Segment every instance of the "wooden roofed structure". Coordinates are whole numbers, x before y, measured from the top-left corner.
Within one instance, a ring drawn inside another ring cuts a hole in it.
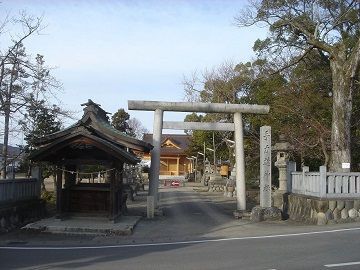
[[[168,176],[184,176],[192,171],[192,162],[186,157],[188,156],[186,152],[189,146],[191,136],[184,134],[162,134],[161,137],[160,160],[160,170],[159,174],[163,177]],[[152,142],[153,138],[153,134],[144,134],[143,140],[148,143]],[[150,153],[146,153],[143,158],[145,160],[150,160],[151,156]]]
[[[29,156],[33,162],[44,161],[56,165],[56,196],[57,214],[60,218],[69,213],[86,213],[107,215],[113,221],[119,216],[126,205],[126,198],[123,192],[122,177],[123,163],[136,164],[140,161],[133,151],[134,150],[147,153],[152,149],[152,145],[143,141],[133,138],[115,129],[110,125],[107,112],[91,100],[86,103],[80,105],[84,107],[84,114],[78,122],[68,128],[41,138],[36,143],[37,149]],[[85,174],[81,171],[90,166],[100,168],[98,172],[91,172],[91,176],[97,174],[97,182],[92,176],[85,184],[82,178]]]

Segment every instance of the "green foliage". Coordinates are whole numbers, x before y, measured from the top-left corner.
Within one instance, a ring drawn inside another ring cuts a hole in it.
[[[43,190],[41,193],[41,198],[46,201],[46,204],[49,205],[49,204],[55,206],[56,202],[56,197],[54,192],[50,192],[50,191]]]
[[[114,128],[122,132],[127,132],[127,131],[129,128],[127,121],[130,119],[130,115],[123,109],[122,108],[120,109],[112,115],[111,119],[111,123]]]
[[[121,108],[111,116],[111,125],[116,129],[130,136],[141,140],[142,139],[144,134],[149,132],[142,124],[138,119],[134,118],[130,118],[130,114],[125,111],[125,110]]]
[[[29,106],[28,113],[24,115],[24,119],[19,122],[22,126],[22,128],[25,134],[25,139],[29,147],[33,148],[35,142],[40,138],[46,135],[56,132],[60,130],[62,126],[61,120],[58,118],[59,114],[60,108],[54,105],[52,108],[46,108],[42,102],[39,104],[33,104],[33,106]]]
[[[135,137],[136,137],[136,135],[133,129],[129,126],[129,122],[130,116],[123,108],[120,109],[112,115],[111,119],[111,123],[114,128],[120,131],[125,133],[130,136]]]
[[[19,122],[25,135],[27,153],[31,153],[36,147],[36,143],[41,137],[60,131],[62,123],[59,117],[60,108],[54,105],[52,108],[45,107],[44,101],[37,104],[33,104],[28,107],[28,112],[24,115],[24,119]],[[54,169],[51,165],[44,163],[40,163],[36,164],[41,168],[43,178],[46,178],[54,174]],[[25,158],[22,162],[21,166],[23,170],[29,169],[30,165],[26,155]]]

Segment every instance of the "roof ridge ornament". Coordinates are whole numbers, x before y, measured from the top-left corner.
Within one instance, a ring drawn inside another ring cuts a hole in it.
[[[94,105],[100,107],[101,107],[101,105],[94,102],[90,99],[87,99],[89,100],[85,103],[81,104],[81,106],[85,106]]]
[[[109,122],[109,119],[107,115],[112,113],[106,112],[103,108],[102,110],[101,105],[94,102],[90,99],[88,99],[88,102],[81,104],[81,106],[85,106],[84,110],[83,108],[84,114],[83,118],[89,112],[93,113],[96,117],[98,117],[107,122]]]

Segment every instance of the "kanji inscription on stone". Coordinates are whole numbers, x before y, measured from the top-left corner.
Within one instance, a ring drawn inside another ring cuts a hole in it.
[[[260,207],[271,207],[271,126],[264,126],[260,128]]]

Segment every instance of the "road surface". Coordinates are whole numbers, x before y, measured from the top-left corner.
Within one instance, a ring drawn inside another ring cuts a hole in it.
[[[246,222],[234,220],[230,214],[230,208],[198,194],[181,189],[162,193],[162,204],[164,208],[165,216],[154,221],[146,221],[141,223],[133,236],[123,238],[121,243],[113,242],[108,238],[95,245],[94,241],[86,242],[77,245],[41,246],[24,245],[13,243],[0,248],[0,269],[85,269],[89,270],[94,269],[106,270],[111,269],[152,269],[156,270],[183,269],[206,270],[217,269],[252,269],[267,270],[274,269],[278,270],[303,269],[360,269],[360,228],[359,224],[347,224],[332,226],[293,226],[281,223],[259,224],[250,224]]]

